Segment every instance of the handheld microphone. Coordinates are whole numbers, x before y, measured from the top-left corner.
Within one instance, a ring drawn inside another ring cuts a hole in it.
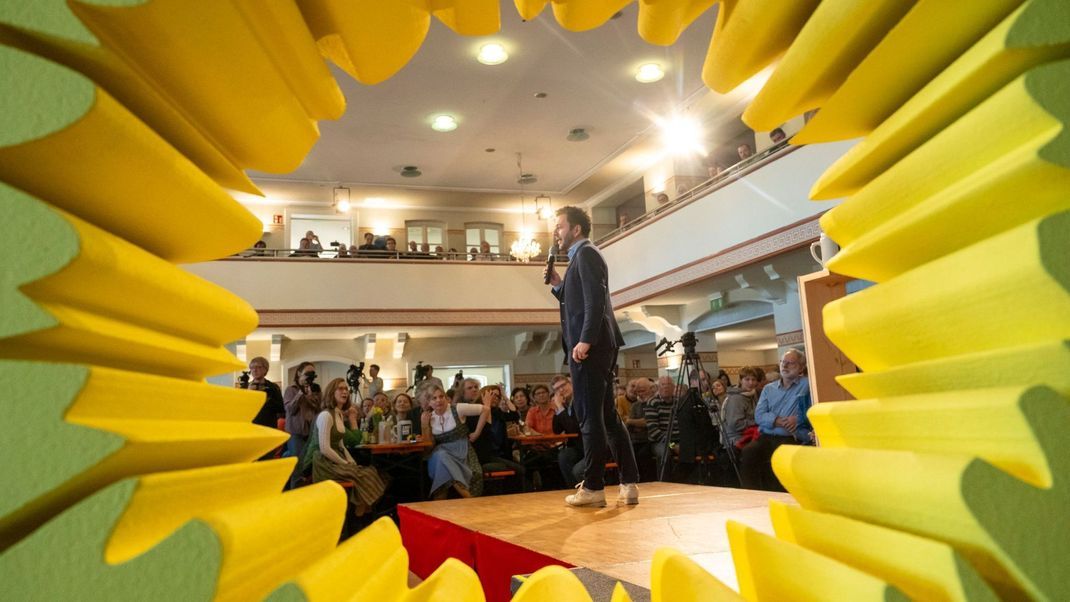
[[[546,264],[547,271],[544,280],[544,284],[549,285],[551,281],[551,275],[554,265],[556,257],[559,251],[559,247],[557,243],[553,244],[548,253]]]

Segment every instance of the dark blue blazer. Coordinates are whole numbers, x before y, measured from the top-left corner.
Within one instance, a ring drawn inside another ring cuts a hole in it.
[[[615,352],[625,343],[614,317],[608,286],[608,268],[603,256],[594,244],[585,239],[569,264],[560,287],[552,292],[560,303],[560,315],[562,331],[562,343],[567,361],[571,356],[571,351],[577,342],[590,343],[592,353]]]

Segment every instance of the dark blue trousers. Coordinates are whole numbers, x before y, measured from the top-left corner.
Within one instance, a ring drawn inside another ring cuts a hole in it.
[[[597,491],[604,488],[605,465],[611,453],[619,468],[622,483],[638,483],[638,469],[628,431],[616,411],[611,370],[617,359],[617,350],[601,351],[593,348],[584,362],[576,362],[569,356],[569,362],[573,392],[573,404],[580,427],[584,447],[583,470],[585,489]]]

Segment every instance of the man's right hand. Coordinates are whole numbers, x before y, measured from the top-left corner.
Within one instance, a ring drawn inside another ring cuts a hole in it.
[[[548,272],[550,276],[549,284],[555,287],[560,285],[562,281],[560,276],[556,270],[556,269],[546,266],[548,267],[544,267],[543,273],[544,281]]]

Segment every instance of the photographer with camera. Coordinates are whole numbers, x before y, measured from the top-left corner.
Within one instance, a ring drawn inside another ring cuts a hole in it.
[[[310,362],[301,362],[294,371],[294,382],[286,390],[283,396],[286,418],[286,430],[291,436],[287,446],[287,456],[301,458],[307,445],[312,423],[320,409],[320,387],[315,382],[316,374],[314,365]],[[292,489],[302,475],[296,467],[290,483]]]
[[[264,403],[252,422],[258,425],[271,428],[278,428],[278,419],[285,417],[286,412],[281,389],[278,385],[266,379],[266,375],[269,369],[269,363],[266,358],[258,356],[249,361],[249,371],[243,375],[241,388],[265,392],[266,397]],[[260,459],[267,459],[273,456],[275,452],[270,452]]]

